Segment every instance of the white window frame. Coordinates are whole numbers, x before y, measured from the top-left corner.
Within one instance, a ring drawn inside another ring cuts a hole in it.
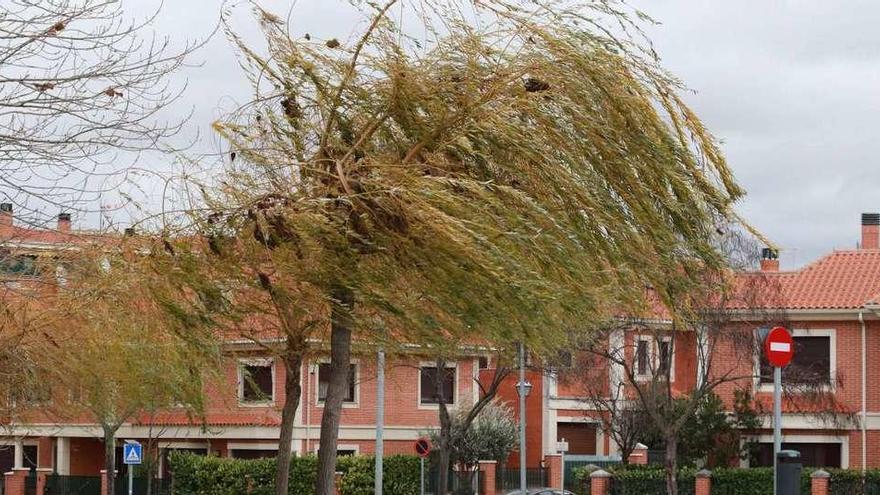
[[[355,365],[354,402],[343,402],[343,408],[350,408],[352,409],[360,407],[360,390],[361,364],[359,359],[350,359],[350,365]],[[320,359],[315,362],[314,385],[314,394],[315,406],[318,408],[323,408],[325,403],[326,402],[319,399],[320,384],[320,364],[330,364],[330,359]]]
[[[434,410],[439,409],[439,404],[423,404],[421,398],[422,394],[421,383],[421,370],[424,368],[437,368],[437,362],[425,361],[421,361],[417,370],[417,405],[419,409]],[[454,362],[452,363],[446,363],[446,369],[454,369],[455,374],[454,379],[453,396],[451,402],[446,404],[449,407],[453,407],[459,402],[459,388],[460,372],[458,362]]]
[[[837,352],[836,339],[836,329],[796,329],[791,330],[792,337],[829,337],[829,371],[830,383],[821,388],[823,391],[836,392],[836,378],[837,367],[836,356]],[[774,383],[761,383],[760,376],[761,353],[764,353],[762,344],[759,351],[756,355],[754,361],[754,386],[756,391],[761,392],[772,393],[774,389]],[[757,336],[758,329],[754,334]]]
[[[665,335],[657,337],[652,335],[638,334],[634,337],[632,366],[636,380],[641,381],[649,381],[653,378],[653,373],[659,366],[659,361],[660,349],[657,342],[668,342],[670,346],[670,359],[669,380],[670,384],[675,382],[675,343],[671,335]],[[646,374],[640,374],[638,371],[638,343],[643,341],[647,342],[649,366]]]
[[[240,407],[270,407],[275,405],[276,401],[276,393],[277,379],[275,362],[273,358],[241,358],[237,360],[237,377],[238,385],[237,398]],[[246,366],[268,366],[271,371],[272,382],[271,393],[271,398],[263,401],[246,401],[243,396],[244,390],[244,383],[243,368]]]

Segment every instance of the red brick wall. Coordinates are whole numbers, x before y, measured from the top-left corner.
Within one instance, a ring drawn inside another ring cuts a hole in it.
[[[543,374],[529,371],[526,375],[526,380],[532,384],[532,389],[526,400],[526,417],[527,421],[526,438],[526,464],[530,467],[540,466],[543,456],[543,439],[542,435],[543,427],[543,389],[544,383]],[[498,398],[509,405],[513,411],[515,419],[519,422],[519,405],[516,387],[519,380],[519,373],[514,370],[499,387]],[[519,467],[519,451],[515,450],[511,455],[506,465],[510,467]]]

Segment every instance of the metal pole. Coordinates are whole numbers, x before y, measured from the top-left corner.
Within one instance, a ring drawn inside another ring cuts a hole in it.
[[[520,438],[520,487],[522,495],[527,493],[526,468],[526,422],[525,399],[525,363],[524,346],[521,341],[519,348],[519,382],[518,386],[519,392]]]
[[[132,465],[129,465],[128,468],[128,493],[129,495],[133,495],[133,472],[134,470]]]
[[[565,452],[562,452],[561,455],[561,487],[560,487],[563,491],[564,493],[565,487]]]
[[[425,458],[420,456],[420,495],[425,495]]]
[[[778,454],[781,449],[781,423],[782,419],[781,406],[781,367],[774,367],[774,460],[774,495],[777,495],[778,461]]]
[[[378,353],[377,362],[377,384],[376,427],[375,466],[375,482],[374,491],[376,495],[382,495],[383,491],[383,445],[384,423],[384,394],[385,378],[384,374],[385,360],[384,350],[380,349]]]

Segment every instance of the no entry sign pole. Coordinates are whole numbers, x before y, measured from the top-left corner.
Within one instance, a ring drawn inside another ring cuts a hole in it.
[[[774,368],[774,419],[773,423],[774,429],[774,494],[777,495],[778,463],[778,455],[781,449],[781,424],[782,420],[781,403],[782,390],[781,377],[781,369],[789,364],[793,356],[793,339],[787,330],[782,327],[774,327],[767,335],[764,344],[764,352],[768,361]]]
[[[417,454],[420,458],[420,495],[425,495],[425,460],[430,453],[431,447],[429,440],[426,438],[420,438],[415,443],[414,447]],[[440,475],[442,476],[446,473],[442,473]]]
[[[781,449],[781,422],[782,418],[781,407],[781,367],[774,367],[774,494],[777,494],[778,460],[778,454]]]

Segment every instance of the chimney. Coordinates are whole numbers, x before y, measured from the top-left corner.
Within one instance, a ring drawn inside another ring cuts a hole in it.
[[[57,219],[57,229],[59,232],[66,233],[70,232],[71,228],[71,215],[68,213],[59,213]]]
[[[12,203],[0,203],[0,232],[8,228],[11,228],[13,224],[13,208]]]
[[[860,249],[876,249],[880,248],[880,213],[862,213],[861,218],[861,238]]]
[[[763,248],[762,251],[760,264],[761,272],[778,272],[779,270],[778,250],[770,248]]]

